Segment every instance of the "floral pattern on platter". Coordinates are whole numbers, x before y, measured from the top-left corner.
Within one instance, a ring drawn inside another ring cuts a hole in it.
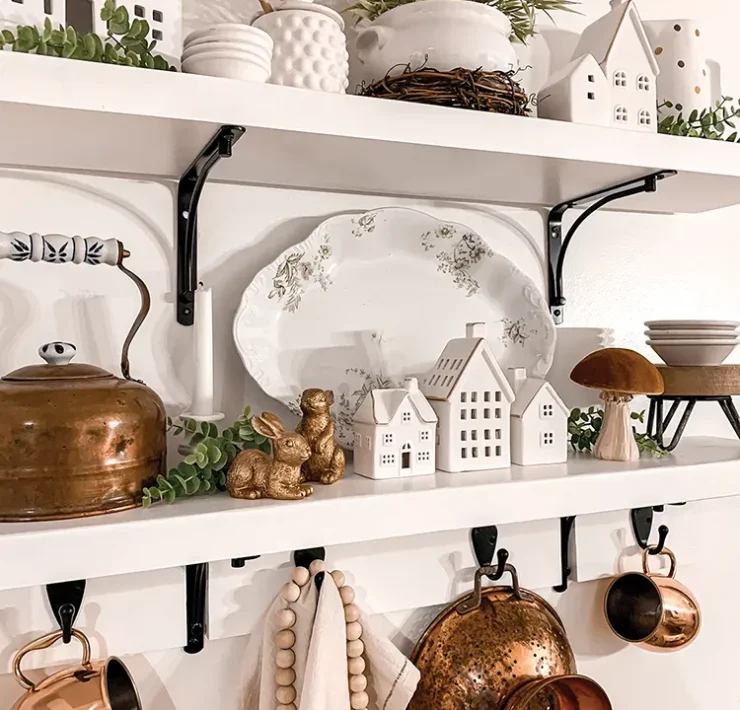
[[[361,237],[366,234],[374,232],[376,227],[375,223],[377,215],[377,212],[369,212],[371,213],[366,213],[352,220],[352,224],[355,225],[352,234],[356,237]]]
[[[523,348],[527,340],[532,336],[538,334],[538,330],[529,326],[523,317],[516,320],[512,320],[508,318],[503,318],[502,323],[503,331],[501,337],[501,341],[505,347],[512,345],[518,345]]]

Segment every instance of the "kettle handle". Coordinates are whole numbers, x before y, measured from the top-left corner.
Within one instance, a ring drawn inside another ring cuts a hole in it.
[[[13,662],[13,672],[20,685],[26,689],[34,692],[38,686],[25,676],[21,669],[21,663],[24,657],[29,653],[33,651],[42,650],[50,647],[55,643],[63,638],[63,632],[58,630],[44,636],[31,642],[18,651]],[[81,642],[83,654],[82,661],[82,666],[89,666],[91,659],[91,650],[89,641],[87,637],[82,631],[72,628],[72,635]]]
[[[480,607],[482,600],[482,576],[497,575],[500,566],[483,566],[475,572],[474,591],[467,597],[457,605],[456,610],[460,615],[464,615],[473,611]],[[508,572],[511,574],[513,592],[516,597],[521,599],[521,593],[519,584],[517,571],[513,565],[507,563],[504,566],[502,574]]]
[[[116,266],[138,286],[141,302],[140,309],[124,341],[121,354],[121,370],[124,378],[131,380],[129,356],[130,345],[149,311],[151,303],[149,291],[141,278],[123,266],[123,260],[131,255],[117,239],[102,239],[95,237],[66,236],[59,234],[42,235],[35,233],[28,234],[16,231],[8,233],[0,231],[0,259],[8,259],[19,262],[24,261],[56,263],[67,263]]]

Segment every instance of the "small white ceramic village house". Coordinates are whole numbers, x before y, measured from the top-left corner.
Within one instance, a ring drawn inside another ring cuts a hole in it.
[[[635,4],[632,0],[625,2],[612,0],[612,11],[586,28],[582,35],[570,63],[552,75],[538,95],[538,113],[540,117],[583,123],[595,124],[649,132],[657,132],[656,81],[659,68]]]
[[[524,368],[509,369],[509,377],[516,397],[511,410],[511,463],[524,466],[561,463],[567,461],[568,448],[567,424],[569,411],[550,383],[543,379],[528,378]]]
[[[466,327],[466,337],[449,341],[433,369],[423,380],[422,389],[439,419],[437,438],[437,468],[450,472],[491,469],[510,466],[510,408],[515,396],[485,339],[485,323],[469,323]]]
[[[404,388],[386,389],[374,389],[362,400],[354,416],[354,472],[375,479],[380,479],[433,474],[435,470],[435,435],[438,417],[419,388],[417,378],[406,378]]]

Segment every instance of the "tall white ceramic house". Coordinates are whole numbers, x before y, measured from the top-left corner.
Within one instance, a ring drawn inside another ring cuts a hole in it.
[[[449,341],[433,369],[423,380],[422,389],[438,417],[437,448],[437,468],[450,472],[481,470],[510,466],[510,410],[514,394],[491,349],[485,339],[485,323],[469,323],[466,327],[466,337]]]
[[[593,23],[582,33],[570,64],[553,75],[538,95],[538,116],[545,118],[613,126],[626,129],[653,132],[657,131],[657,93],[656,84],[659,68],[635,3],[631,0],[625,2],[613,2],[611,11]]]
[[[508,371],[515,395],[515,399],[511,411],[511,463],[523,466],[561,463],[567,461],[568,441],[568,409],[549,382],[543,379],[528,378],[525,369],[519,368]]]
[[[404,388],[384,389],[374,389],[362,400],[354,416],[354,472],[375,479],[395,478],[431,474],[435,473],[435,448],[437,416],[420,389],[416,378],[406,378]]]

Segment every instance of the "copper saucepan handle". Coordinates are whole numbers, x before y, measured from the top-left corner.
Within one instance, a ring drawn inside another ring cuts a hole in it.
[[[58,630],[31,642],[18,651],[14,659],[13,666],[13,672],[21,686],[28,690],[34,691],[36,688],[36,684],[25,676],[21,669],[21,663],[24,657],[29,653],[33,651],[42,650],[50,647],[55,643],[63,638],[63,632]],[[83,654],[82,661],[82,666],[89,666],[91,659],[91,650],[89,641],[87,637],[82,631],[72,628],[72,635],[80,641],[82,645]]]
[[[461,615],[469,613],[480,607],[482,599],[482,576],[495,575],[499,572],[499,566],[485,566],[478,569],[475,574],[474,589],[471,595],[462,601],[457,605],[456,611]],[[517,598],[521,598],[521,594],[519,584],[517,571],[513,565],[507,563],[504,566],[503,573],[509,572],[512,577],[512,587],[514,594]]]
[[[0,259],[9,259],[13,261],[44,261],[50,263],[85,263],[89,265],[109,265],[116,266],[137,285],[141,299],[140,309],[123,343],[121,355],[121,372],[126,379],[133,379],[130,375],[129,351],[132,340],[149,312],[151,300],[147,287],[141,279],[123,265],[123,260],[130,255],[119,240],[93,237],[84,238],[79,236],[70,237],[58,234],[41,235],[36,233],[28,234],[21,232],[0,233]]]

